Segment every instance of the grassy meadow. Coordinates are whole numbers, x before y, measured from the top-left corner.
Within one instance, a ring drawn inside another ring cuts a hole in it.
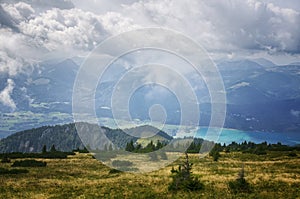
[[[189,158],[193,165],[192,169],[193,175],[198,176],[200,180],[204,185],[204,189],[199,191],[181,191],[173,192],[168,190],[168,186],[172,179],[170,178],[172,166],[177,167],[183,160],[184,156],[173,164],[154,172],[144,174],[120,172],[110,173],[111,169],[92,157],[91,154],[78,153],[71,155],[66,159],[34,159],[47,162],[47,167],[37,167],[27,168],[29,173],[13,174],[0,174],[0,198],[107,198],[212,198],[282,198],[289,199],[300,198],[300,154],[294,157],[288,156],[289,152],[274,152],[269,152],[265,155],[259,155],[237,152],[226,153],[222,152],[220,159],[216,162],[209,156],[200,159],[198,154],[189,154]],[[245,179],[250,183],[252,192],[248,193],[233,193],[228,186],[228,182],[236,179],[242,165],[244,165],[245,175]],[[13,159],[11,163],[0,163],[1,168],[11,169],[12,163],[21,159]]]

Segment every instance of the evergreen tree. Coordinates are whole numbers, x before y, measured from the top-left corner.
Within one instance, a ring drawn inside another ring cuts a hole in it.
[[[185,155],[185,160],[183,164],[179,166],[177,170],[172,167],[171,174],[172,172],[172,179],[173,179],[169,186],[169,190],[173,190],[176,191],[181,189],[182,190],[187,190],[194,191],[202,189],[204,185],[200,182],[198,178],[194,177],[191,175],[192,163],[189,162],[189,158],[187,152]]]
[[[104,146],[104,151],[108,151],[108,148],[106,143]]]
[[[109,151],[113,151],[113,147],[112,144],[109,144],[109,148],[108,149]]]
[[[220,151],[215,151],[212,156],[214,161],[218,161],[219,157],[221,156],[219,152]]]
[[[52,145],[50,151],[50,152],[54,153],[52,152],[57,152],[57,151],[54,145]]]
[[[131,152],[133,152],[135,149],[134,144],[132,139],[130,142],[126,144],[125,150]]]
[[[234,181],[230,181],[228,185],[232,192],[236,194],[236,193],[243,192],[249,192],[247,193],[251,192],[251,188],[249,183],[247,182],[245,178],[244,165],[243,165],[240,172],[239,171],[238,178]]]
[[[211,151],[210,151],[209,155],[212,156],[214,161],[218,161],[218,160],[221,155],[220,154],[220,150],[221,152],[223,148],[222,148],[221,144],[215,144],[215,145]]]
[[[159,141],[161,140],[157,140],[157,143],[155,148],[157,149],[155,150],[158,150],[162,148],[163,148],[164,145]]]
[[[155,144],[154,146],[152,139],[149,144],[145,147],[145,152],[150,152],[155,151],[155,147],[156,149]]]
[[[137,144],[135,148],[136,153],[137,152],[141,150],[142,149],[143,149],[141,144]]]
[[[47,153],[47,149],[46,145],[43,145],[42,152],[43,153]]]

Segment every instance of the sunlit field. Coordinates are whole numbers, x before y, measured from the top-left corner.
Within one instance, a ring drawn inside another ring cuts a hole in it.
[[[22,174],[0,174],[0,198],[287,198],[300,198],[300,154],[298,153],[296,157],[290,157],[288,152],[270,152],[266,155],[245,154],[237,152],[230,153],[221,153],[220,159],[216,162],[210,157],[199,158],[199,155],[189,154],[190,162],[193,163],[192,169],[193,175],[198,176],[200,180],[204,185],[204,189],[199,191],[180,191],[174,192],[168,190],[168,186],[172,179],[170,178],[172,166],[176,167],[184,160],[181,159],[166,167],[154,172],[144,174],[120,172],[111,172],[112,169],[104,165],[89,154],[76,153],[76,155],[72,155],[65,159],[35,159],[47,162],[47,167],[27,168],[30,172]],[[251,193],[234,193],[229,189],[228,182],[236,179],[243,164],[245,172],[245,178],[251,185]],[[21,159],[16,159],[9,163],[1,163],[1,168],[5,168],[10,169],[13,162]]]

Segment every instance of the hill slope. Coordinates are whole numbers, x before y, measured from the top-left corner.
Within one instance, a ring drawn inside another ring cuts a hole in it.
[[[136,127],[131,129],[126,129],[125,133],[122,129],[111,129],[107,127],[100,127],[96,124],[80,123],[75,124],[70,122],[70,124],[51,126],[45,126],[38,128],[22,131],[11,135],[4,139],[0,140],[0,153],[15,152],[40,152],[45,144],[48,149],[54,144],[57,150],[66,151],[72,151],[73,149],[82,148],[84,147],[82,140],[84,140],[85,145],[87,142],[92,149],[98,149],[102,150],[107,148],[110,144],[115,148],[125,148],[126,144],[132,140],[135,142],[139,139],[126,133],[127,132],[134,132],[136,133],[141,132],[145,132],[145,129],[153,134],[153,141],[156,141],[158,136],[165,140],[170,140],[173,138],[164,132],[157,129],[155,127],[147,126]],[[83,128],[86,133],[85,135],[78,135],[76,127],[79,128]],[[104,137],[106,136],[109,141]],[[151,140],[151,137],[147,138]]]

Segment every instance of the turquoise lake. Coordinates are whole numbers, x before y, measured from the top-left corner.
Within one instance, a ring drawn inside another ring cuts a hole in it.
[[[235,142],[240,143],[245,141],[249,141],[257,143],[260,143],[266,141],[269,143],[275,143],[280,142],[283,144],[291,145],[295,145],[300,144],[300,133],[294,132],[283,133],[275,132],[258,132],[244,131],[232,129],[228,129],[224,128],[223,129],[215,128],[211,128],[209,132],[207,127],[201,127],[197,132],[195,136],[196,137],[204,138],[204,139],[217,142],[220,143],[224,143],[228,144],[234,141]]]

